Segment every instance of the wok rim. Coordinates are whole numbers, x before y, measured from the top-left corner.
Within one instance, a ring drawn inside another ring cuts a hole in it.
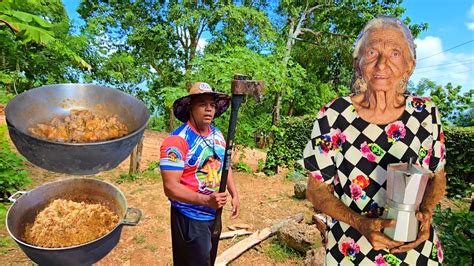
[[[123,192],[114,185],[108,182],[105,182],[97,179],[89,178],[70,178],[51,182],[44,183],[44,184],[33,189],[26,191],[25,195],[43,186],[49,185],[49,184],[62,182],[68,180],[91,180],[101,182],[111,186],[118,191],[123,198],[125,202],[125,212],[124,217],[121,217],[117,225],[106,234],[98,238],[82,244],[78,245],[65,247],[55,248],[51,248],[36,246],[25,242],[21,240],[14,236],[10,230],[8,222],[8,218],[11,210],[16,203],[16,201],[10,206],[8,210],[5,218],[5,222],[7,230],[9,234],[16,242],[21,244],[30,248],[41,250],[50,251],[57,251],[68,250],[85,246],[98,241],[106,237],[111,234],[121,226],[125,225],[123,223],[128,207],[128,203]]]
[[[150,117],[150,113],[148,109],[144,103],[136,97],[124,92],[114,88],[94,84],[82,83],[61,83],[59,84],[51,84],[42,86],[28,90],[19,94],[9,101],[5,107],[4,112],[8,128],[12,128],[22,134],[40,141],[63,146],[83,146],[100,145],[107,144],[120,141],[128,138],[140,133],[146,129]],[[54,86],[57,85],[68,85],[66,86],[76,85],[93,86],[101,88],[105,88],[111,90],[117,91],[119,93],[123,94],[127,97],[131,97],[143,105],[146,115],[146,119],[143,125],[130,133],[119,138],[109,140],[93,142],[82,142],[78,143],[53,141],[48,139],[40,138],[22,130],[18,129],[8,118],[8,108],[12,102],[14,102],[17,97],[32,91],[40,89],[46,87]]]

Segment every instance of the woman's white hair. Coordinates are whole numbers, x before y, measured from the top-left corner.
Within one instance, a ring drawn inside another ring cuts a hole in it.
[[[361,47],[365,42],[369,34],[366,34],[373,30],[383,28],[388,28],[396,30],[400,32],[404,35],[406,41],[409,48],[412,60],[416,60],[416,55],[415,46],[411,32],[407,26],[400,20],[392,17],[383,16],[379,17],[373,19],[368,22],[364,28],[360,33],[355,43],[353,54],[353,59],[360,58]]]

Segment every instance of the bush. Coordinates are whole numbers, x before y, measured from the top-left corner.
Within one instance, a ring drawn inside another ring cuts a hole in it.
[[[0,125],[0,201],[5,201],[10,195],[23,188],[31,182],[31,180],[25,170],[24,162],[24,158],[20,156],[13,152],[8,141],[7,134],[7,125]]]
[[[444,258],[445,265],[473,265],[472,256],[474,253],[474,242],[473,238],[474,234],[474,212],[470,212],[469,210],[453,211],[449,208],[441,210],[439,203],[435,209],[433,217],[433,222],[436,226],[439,232],[440,241],[443,248]]]
[[[15,96],[14,94],[8,93],[3,90],[1,90],[0,93],[0,104],[6,104]]]
[[[445,169],[447,174],[447,195],[452,198],[469,197],[474,190],[473,188],[474,172],[474,127],[445,127],[445,135],[447,154],[446,158],[447,162]]]
[[[244,162],[240,161],[234,166],[232,167],[235,168],[236,171],[241,172],[253,173],[253,171],[251,167],[247,164]]]
[[[279,127],[273,127],[272,130],[274,138],[274,142],[267,155],[267,158],[265,166],[266,171],[276,171],[278,166],[294,169],[301,169],[301,166],[296,162],[302,158],[303,150],[306,144],[309,139],[314,121],[314,117],[306,116],[304,117],[287,117],[282,119]]]

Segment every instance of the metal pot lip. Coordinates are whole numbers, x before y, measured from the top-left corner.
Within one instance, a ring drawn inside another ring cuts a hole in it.
[[[12,204],[8,210],[6,216],[5,223],[7,230],[9,234],[16,242],[29,247],[35,249],[50,251],[56,251],[67,250],[77,248],[88,245],[94,242],[99,241],[104,238],[111,234],[120,227],[123,226],[123,221],[125,217],[121,217],[121,218],[117,225],[106,234],[98,238],[82,244],[73,246],[57,248],[49,248],[41,247],[26,243],[13,235],[9,228],[8,219],[10,211],[17,202],[18,200]],[[52,184],[53,183],[58,183],[69,180],[91,180],[101,182],[111,186],[118,191],[123,198],[125,203],[125,211],[128,207],[128,204],[123,192],[114,185],[113,184],[96,179],[92,178],[69,178],[67,179],[59,180],[51,182],[48,182],[44,184],[26,192],[25,194],[32,192],[40,187]]]
[[[12,128],[34,139],[52,144],[62,146],[91,146],[107,144],[120,141],[131,137],[143,131],[146,127],[148,123],[150,116],[149,110],[146,107],[142,101],[131,95],[120,90],[104,86],[97,85],[93,84],[77,83],[64,83],[60,84],[54,84],[46,85],[29,90],[22,93],[16,96],[24,94],[47,87],[58,86],[56,85],[69,86],[90,86],[104,89],[113,90],[124,95],[127,97],[131,97],[143,105],[145,108],[146,121],[142,126],[130,133],[126,135],[119,138],[105,141],[94,142],[82,143],[74,143],[58,142],[40,138],[18,129],[8,118],[8,111],[9,107],[12,102],[14,103],[16,97],[9,101],[6,106],[4,110],[7,126]]]

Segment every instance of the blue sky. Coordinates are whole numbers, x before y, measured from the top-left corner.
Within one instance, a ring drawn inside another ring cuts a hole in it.
[[[415,41],[417,45],[417,66],[411,80],[416,83],[422,78],[428,78],[435,81],[439,84],[445,85],[447,82],[451,82],[455,85],[461,85],[464,91],[470,89],[474,89],[474,1],[464,0],[454,0],[450,1],[436,0],[407,0],[401,5],[406,8],[405,15],[411,18],[413,23],[427,22],[429,25],[429,29],[421,33]]]
[[[417,48],[417,56],[418,60],[416,69],[410,80],[416,83],[423,78],[428,78],[442,85],[451,82],[455,85],[461,85],[464,91],[470,89],[474,89],[474,0],[405,0],[401,5],[407,9],[404,15],[410,17],[414,23],[428,22],[429,26],[428,30],[421,33],[415,41]],[[80,1],[74,0],[63,0],[70,18],[77,23],[82,23],[76,10]],[[204,46],[206,42],[203,39],[200,43]]]

